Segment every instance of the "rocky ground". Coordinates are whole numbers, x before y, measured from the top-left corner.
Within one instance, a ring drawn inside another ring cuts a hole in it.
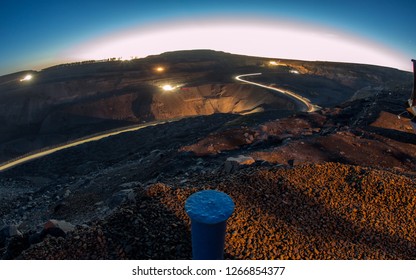
[[[223,114],[191,118],[116,136],[69,149],[14,168],[0,174],[1,196],[0,213],[4,226],[0,232],[0,254],[6,259],[191,259],[190,222],[184,210],[184,202],[190,194],[203,189],[216,189],[230,194],[236,205],[235,212],[228,221],[226,240],[225,257],[231,259],[416,259],[415,221],[416,201],[416,138],[406,117],[396,118],[403,109],[403,103],[408,94],[405,90],[390,91],[380,90],[375,94],[310,114],[272,111],[242,116]]]

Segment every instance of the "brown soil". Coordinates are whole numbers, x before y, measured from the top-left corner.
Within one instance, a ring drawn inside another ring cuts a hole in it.
[[[25,252],[22,257],[32,259],[94,259],[98,258],[159,259],[187,259],[191,257],[189,229],[189,219],[184,210],[185,201],[193,192],[203,189],[215,189],[228,193],[236,204],[235,212],[228,222],[225,253],[227,258],[236,259],[414,259],[416,255],[415,223],[414,218],[416,206],[416,186],[414,181],[407,177],[388,172],[342,164],[328,163],[298,166],[292,169],[283,168],[261,169],[250,168],[228,176],[210,176],[191,180],[185,184],[171,186],[159,183],[151,186],[145,191],[137,189],[137,203],[125,206],[106,220],[87,228],[80,228],[65,239],[58,240],[51,238]]]

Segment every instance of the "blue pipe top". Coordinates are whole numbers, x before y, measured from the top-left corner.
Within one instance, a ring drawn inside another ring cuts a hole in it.
[[[235,205],[231,198],[226,194],[222,192],[214,190],[204,190],[193,194],[188,198],[185,204],[185,210],[189,217],[194,221],[205,224],[215,224],[223,222],[227,220],[232,214],[234,210]]]

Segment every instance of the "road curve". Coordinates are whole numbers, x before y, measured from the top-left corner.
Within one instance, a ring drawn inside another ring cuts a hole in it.
[[[158,121],[146,124],[143,124],[131,127],[114,130],[110,132],[105,132],[101,134],[96,134],[93,136],[80,139],[64,144],[45,149],[40,151],[36,151],[23,156],[13,160],[0,164],[0,172],[1,172],[21,164],[56,152],[62,150],[82,144],[95,141],[111,136],[131,131],[139,130],[150,126],[154,126],[165,123],[179,120],[180,118],[166,121]],[[311,112],[315,111],[318,107],[312,104],[311,104],[309,100],[297,94],[287,90],[268,86],[261,84],[242,79],[242,77],[261,75],[263,73],[253,73],[247,74],[239,75],[235,77],[236,80],[257,86],[272,90],[292,97],[304,104],[307,108],[307,112]]]
[[[268,86],[258,83],[246,80],[241,78],[242,77],[255,76],[261,75],[263,73],[252,73],[248,74],[244,74],[236,76],[235,79],[239,81],[257,86],[271,90],[279,92],[279,93],[287,95],[299,101],[305,105],[307,109],[306,111],[308,112],[312,112],[316,111],[319,107],[315,105],[312,104],[308,99],[301,96],[293,92],[284,89]]]
[[[118,130],[113,130],[110,132],[105,132],[101,134],[96,134],[93,136],[86,138],[79,139],[65,144],[60,145],[40,151],[36,151],[23,156],[13,160],[0,164],[0,172],[4,171],[11,168],[23,163],[45,156],[61,150],[62,150],[82,144],[95,141],[111,136],[131,131],[136,131],[144,128],[178,120],[177,118],[173,120],[165,121],[160,121],[128,127],[129,128],[122,128]]]

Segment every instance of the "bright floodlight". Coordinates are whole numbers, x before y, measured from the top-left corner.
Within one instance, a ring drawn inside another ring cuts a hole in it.
[[[25,78],[20,79],[20,82],[27,81],[31,80],[33,76],[29,74],[24,77]]]
[[[170,85],[165,85],[161,87],[163,88],[162,89],[166,91],[170,91],[174,89],[175,88]]]
[[[158,72],[163,72],[165,70],[164,67],[158,67],[154,69]]]
[[[269,64],[272,65],[277,65],[279,64],[275,61],[270,61]]]
[[[290,73],[295,74],[300,74],[300,72],[296,70],[294,70],[293,69],[289,71]]]

